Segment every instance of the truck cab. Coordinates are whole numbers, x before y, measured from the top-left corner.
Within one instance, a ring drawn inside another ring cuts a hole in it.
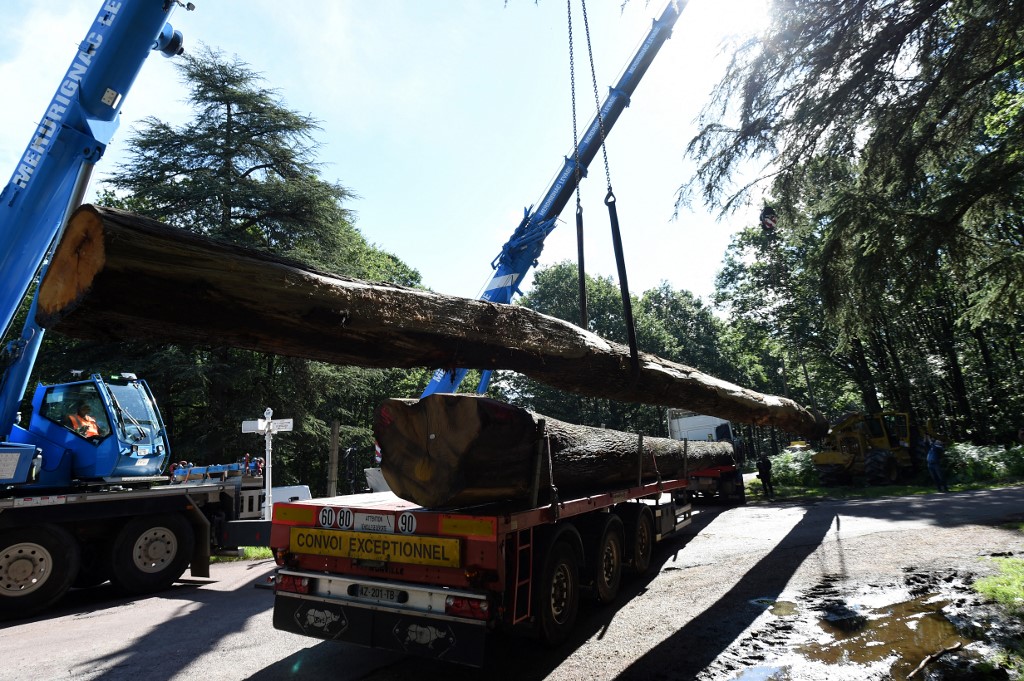
[[[12,442],[30,445],[24,454],[33,458],[32,466],[20,465],[21,479],[0,478],[0,484],[18,485],[22,489],[46,489],[73,485],[149,483],[163,478],[161,474],[170,456],[166,430],[154,398],[146,382],[128,374],[106,377],[95,374],[87,380],[54,385],[39,385],[35,392],[28,427],[14,426],[11,435]]]

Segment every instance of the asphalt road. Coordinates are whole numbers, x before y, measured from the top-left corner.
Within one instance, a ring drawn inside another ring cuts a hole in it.
[[[470,669],[301,637],[272,629],[272,591],[255,587],[274,571],[271,561],[214,564],[211,580],[188,580],[161,594],[139,599],[120,598],[109,586],[74,591],[45,615],[0,627],[0,679],[101,679],[108,681],[351,679],[489,679],[685,679],[695,677],[728,651],[728,646],[767,617],[763,603],[780,599],[827,576],[857,585],[896,577],[909,566],[979,566],[978,555],[1024,549],[1019,535],[998,525],[1024,513],[1024,487],[995,490],[841,502],[755,504],[733,509],[701,509],[683,535],[659,545],[650,576],[627,583],[617,601],[606,607],[582,607],[575,637],[560,648],[549,651],[530,640],[504,636],[491,637],[485,669]]]

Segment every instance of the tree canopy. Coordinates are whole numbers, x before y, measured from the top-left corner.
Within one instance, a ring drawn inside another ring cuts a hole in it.
[[[681,202],[696,196],[728,213],[766,187],[782,215],[815,224],[822,245],[815,265],[826,309],[845,321],[865,321],[862,302],[884,294],[888,282],[901,281],[890,293],[908,303],[922,287],[946,281],[966,299],[959,318],[972,323],[1021,314],[1024,301],[1024,222],[1020,219],[1024,157],[1024,104],[1021,76],[1024,54],[1024,3],[1014,0],[775,0],[770,7],[771,25],[762,36],[741,46],[701,117],[701,128],[687,150],[700,166],[696,175],[681,187]],[[755,178],[740,177],[753,161],[764,165]]]

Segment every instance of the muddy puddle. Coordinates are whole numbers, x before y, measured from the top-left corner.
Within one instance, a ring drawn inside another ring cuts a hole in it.
[[[934,575],[909,571],[902,583],[868,585],[846,590],[840,578],[827,578],[813,588],[797,594],[783,594],[781,599],[763,598],[750,603],[766,612],[752,629],[720,656],[701,678],[746,681],[783,681],[897,679],[927,679],[1006,678],[999,676],[975,675],[989,649],[983,639],[988,626],[979,620],[979,609],[967,578],[956,574]]]

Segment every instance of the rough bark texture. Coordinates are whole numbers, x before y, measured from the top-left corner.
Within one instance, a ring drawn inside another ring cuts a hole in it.
[[[643,352],[638,375],[631,370],[629,350],[566,322],[521,307],[446,296],[423,291],[323,274],[274,256],[221,243],[123,211],[84,205],[73,215],[41,287],[37,320],[45,327],[71,336],[115,340],[131,339],[229,346],[336,363],[375,367],[461,367],[515,370],[548,385],[584,395],[687,409],[741,422],[772,426],[813,438],[828,432],[825,419],[789,399],[757,393]]]
[[[552,479],[560,494],[592,494],[613,486],[632,485],[661,478],[680,477],[705,467],[734,464],[733,447],[727,443],[678,441],[570,424],[489,398],[472,395],[435,394],[419,400],[389,399],[377,410],[373,432],[382,451],[382,472],[391,489],[402,498],[430,508],[509,500],[529,501],[535,484],[540,491],[549,490]],[[551,477],[548,473],[547,458],[538,455],[545,435],[550,447]]]

